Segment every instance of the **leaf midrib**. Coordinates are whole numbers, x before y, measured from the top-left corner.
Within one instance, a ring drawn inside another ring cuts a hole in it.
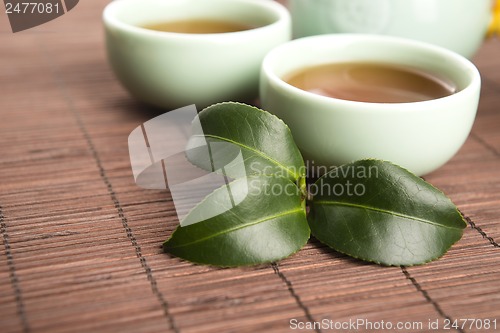
[[[356,204],[334,201],[317,201],[313,204],[326,205],[333,205],[344,206],[373,211],[386,214],[395,216],[411,220],[417,221],[439,227],[455,230],[462,230],[461,228],[453,227],[435,223],[435,222],[428,220],[408,215],[387,210],[377,208],[369,206],[364,206]]]
[[[300,178],[300,175],[297,174],[278,161],[261,152],[258,150],[251,147],[235,141],[230,139],[210,134],[206,134],[202,135],[194,135],[192,136],[201,137],[207,137],[221,140],[222,141],[226,141],[236,145],[242,147],[251,151],[272,162],[284,170],[296,180]]]
[[[176,246],[168,247],[168,249],[174,249],[189,246],[198,243],[232,232],[236,231],[240,229],[248,227],[274,219],[297,213],[304,212],[302,208],[292,210],[288,211],[282,213],[267,217],[263,219],[248,223],[235,227],[221,231],[212,235],[202,238],[200,238],[194,241]]]

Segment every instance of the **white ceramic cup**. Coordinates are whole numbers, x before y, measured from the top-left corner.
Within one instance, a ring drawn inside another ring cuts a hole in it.
[[[277,47],[267,55],[262,65],[260,93],[263,108],[284,120],[289,126],[295,139],[305,158],[310,161],[309,165],[332,167],[364,158],[377,158],[392,161],[420,175],[426,174],[440,167],[456,154],[467,138],[473,124],[478,104],[481,82],[479,72],[469,60],[449,50],[429,44],[395,37],[355,34],[334,34],[309,37],[295,40]],[[369,103],[343,100],[322,96],[299,89],[285,82],[283,77],[298,70],[317,65],[336,62],[354,62],[378,62],[411,66],[451,80],[457,85],[458,92],[447,97],[420,102],[406,103]]]
[[[280,4],[266,0],[117,0],[110,3],[103,12],[103,20],[105,28],[108,57],[115,74],[129,92],[144,102],[168,109],[173,109],[193,104],[200,108],[222,101],[241,101],[250,100],[257,96],[259,71],[264,56],[274,47],[289,40],[291,36],[291,21],[288,11]],[[236,22],[256,26],[257,28],[238,32],[207,34],[194,34],[163,32],[142,28],[145,24],[190,19],[212,19]]]
[[[461,54],[469,58],[476,52],[483,40],[492,16],[492,0],[288,0],[292,16],[294,37],[302,37],[321,34],[338,33],[368,33],[403,37],[423,41],[445,47]]]

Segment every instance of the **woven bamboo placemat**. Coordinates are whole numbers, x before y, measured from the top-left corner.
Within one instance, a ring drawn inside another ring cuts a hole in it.
[[[449,195],[467,217],[469,224],[463,238],[441,260],[419,267],[382,267],[353,260],[327,249],[313,240],[303,250],[278,264],[244,268],[222,269],[193,265],[163,253],[160,246],[178,224],[169,192],[139,189],[134,183],[128,159],[127,136],[137,126],[161,112],[148,108],[131,98],[121,87],[110,71],[106,60],[100,15],[107,1],[83,1],[68,14],[45,25],[12,35],[5,16],[0,13],[0,247],[0,332],[289,332],[291,319],[301,322],[329,319],[338,322],[361,319],[379,322],[423,323],[422,327],[400,331],[429,332],[428,322],[470,318],[500,319],[500,41],[486,42],[475,60],[483,75],[483,90],[477,121],[465,146],[451,162],[425,178]],[[468,328],[449,331],[477,332]]]

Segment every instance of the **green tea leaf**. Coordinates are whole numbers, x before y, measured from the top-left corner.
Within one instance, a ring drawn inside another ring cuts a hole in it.
[[[310,232],[307,222],[305,210],[305,203],[297,186],[289,180],[281,177],[256,176],[256,177],[241,178],[218,189],[208,196],[189,213],[183,222],[186,226],[177,228],[170,238],[164,244],[165,251],[181,258],[197,263],[221,266],[236,266],[257,264],[276,261],[286,257],[299,250],[308,240]],[[216,208],[220,213],[220,207],[225,207],[226,211],[213,217],[213,212]],[[236,206],[233,202],[240,202]]]
[[[308,219],[312,233],[317,239],[338,251],[357,258],[386,265],[412,265],[425,263],[441,256],[461,237],[466,224],[454,204],[441,192],[423,180],[404,169],[388,162],[373,160],[362,160],[336,168],[318,180],[311,188],[311,192],[314,196],[311,205],[311,210]]]
[[[252,175],[272,175],[284,177],[294,182],[305,176],[304,162],[288,127],[281,120],[267,112],[248,105],[231,102],[212,105],[200,112],[193,124],[201,124],[201,126],[193,126],[193,133],[186,150],[187,157],[194,164],[208,171],[216,171],[221,170],[227,177],[236,178]]]

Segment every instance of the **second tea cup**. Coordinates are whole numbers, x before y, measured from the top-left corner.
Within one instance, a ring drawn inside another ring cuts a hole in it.
[[[134,96],[146,103],[168,109],[173,109],[192,104],[202,108],[214,103],[231,100],[238,101],[249,101],[257,96],[260,65],[265,55],[274,47],[289,40],[291,36],[291,20],[287,10],[281,5],[273,1],[265,0],[169,0],[118,0],[110,3],[104,10],[103,17],[106,35],[107,52],[112,69],[125,88]],[[245,31],[214,33],[185,33],[156,31],[144,27],[150,24],[201,19],[234,22],[254,27]]]
[[[331,34],[298,39],[277,47],[266,56],[262,67],[260,93],[263,108],[284,120],[290,128],[297,144],[309,164],[328,168],[366,158],[376,158],[392,161],[420,175],[434,171],[453,157],[468,137],[475,118],[480,93],[481,79],[477,68],[467,59],[449,50],[426,43],[393,37],[357,34]],[[347,62],[367,62],[409,67],[448,79],[456,85],[456,92],[445,97],[414,102],[393,103],[365,102],[328,97],[297,88],[287,82],[286,77],[295,72],[320,65]]]

